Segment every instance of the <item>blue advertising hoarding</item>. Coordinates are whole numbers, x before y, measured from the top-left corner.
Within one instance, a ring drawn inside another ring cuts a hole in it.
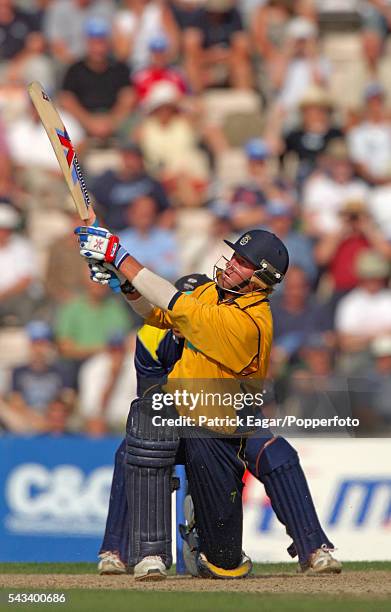
[[[121,440],[117,437],[96,439],[79,436],[50,437],[46,436],[19,437],[7,436],[0,437],[0,562],[16,561],[33,562],[95,561],[103,533],[106,519],[115,451]]]

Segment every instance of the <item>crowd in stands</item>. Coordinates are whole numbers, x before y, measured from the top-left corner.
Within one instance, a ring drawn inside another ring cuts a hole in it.
[[[23,434],[81,432],[97,436],[122,430],[136,387],[133,359],[138,320],[117,294],[89,281],[89,269],[80,259],[72,229],[80,223],[69,198],[53,152],[26,90],[29,81],[39,80],[57,104],[79,156],[100,223],[119,234],[122,244],[146,266],[173,282],[183,274],[198,272],[213,276],[213,264],[222,256],[231,254],[221,239],[238,236],[250,228],[266,228],[279,235],[289,249],[291,264],[286,279],[270,298],[275,324],[270,376],[276,383],[276,397],[285,411],[317,416],[331,403],[334,411],[359,416],[367,433],[391,430],[391,91],[390,0],[0,0],[0,430]]]

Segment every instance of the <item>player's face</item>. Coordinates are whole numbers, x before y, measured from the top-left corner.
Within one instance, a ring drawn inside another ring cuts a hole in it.
[[[222,274],[221,281],[223,288],[230,289],[251,278],[255,269],[256,269],[254,265],[236,253],[234,253],[229,261],[227,262],[225,270]]]

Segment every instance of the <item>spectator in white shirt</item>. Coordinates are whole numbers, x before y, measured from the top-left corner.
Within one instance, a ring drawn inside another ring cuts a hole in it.
[[[363,120],[348,133],[348,145],[351,156],[356,165],[357,172],[370,184],[380,184],[391,163],[391,123],[388,117],[385,102],[385,93],[383,87],[377,83],[371,83],[365,88],[364,95],[365,110]]]
[[[99,420],[104,423],[106,430],[122,430],[126,422],[130,403],[136,396],[136,377],[134,365],[134,352],[135,344],[132,339],[132,347],[128,346],[127,338],[121,333],[116,333],[110,337],[104,350],[90,358],[82,365],[79,374],[79,412],[84,421]]]
[[[341,226],[340,212],[345,202],[350,201],[366,201],[369,191],[368,186],[360,179],[354,176],[353,165],[350,159],[348,150],[344,140],[340,139],[335,139],[328,144],[324,153],[321,157],[321,162],[317,164],[318,168],[305,183],[303,194],[303,211],[306,233],[312,236],[317,236],[339,230]]]
[[[336,310],[335,325],[339,338],[339,345],[342,352],[341,366],[344,371],[355,372],[369,362],[369,349],[371,342],[375,339],[391,332],[391,291],[387,285],[390,273],[390,266],[386,259],[374,251],[366,250],[359,255],[356,266],[359,282],[357,287],[340,300]]]
[[[11,205],[6,203],[0,203],[0,260],[1,264],[0,285],[0,324],[18,325],[25,324],[33,313],[35,302],[33,295],[34,283],[37,273],[37,268],[33,245],[22,235],[17,235],[15,231],[19,224],[19,215]]]

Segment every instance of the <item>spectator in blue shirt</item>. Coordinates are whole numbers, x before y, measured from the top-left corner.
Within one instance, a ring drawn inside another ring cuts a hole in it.
[[[127,217],[129,228],[119,233],[120,241],[123,247],[142,263],[146,267],[167,279],[173,280],[180,275],[178,252],[178,247],[175,237],[175,233],[171,230],[165,229],[158,226],[159,218],[157,201],[151,196],[146,195],[135,198],[128,207]]]
[[[25,327],[30,343],[30,349],[29,360],[25,365],[17,367],[12,371],[10,401],[11,405],[18,409],[31,409],[43,416],[46,412],[49,405],[63,394],[69,398],[73,397],[73,392],[70,381],[68,381],[64,372],[56,361],[53,342],[52,329],[43,321],[32,321]]]
[[[104,224],[114,231],[120,231],[127,227],[127,208],[130,202],[137,198],[148,195],[153,197],[158,205],[159,211],[163,211],[169,209],[169,201],[162,185],[148,174],[145,168],[142,152],[137,144],[129,141],[120,143],[120,167],[118,171],[110,169],[98,176],[93,180],[90,188],[97,201],[99,214]]]

